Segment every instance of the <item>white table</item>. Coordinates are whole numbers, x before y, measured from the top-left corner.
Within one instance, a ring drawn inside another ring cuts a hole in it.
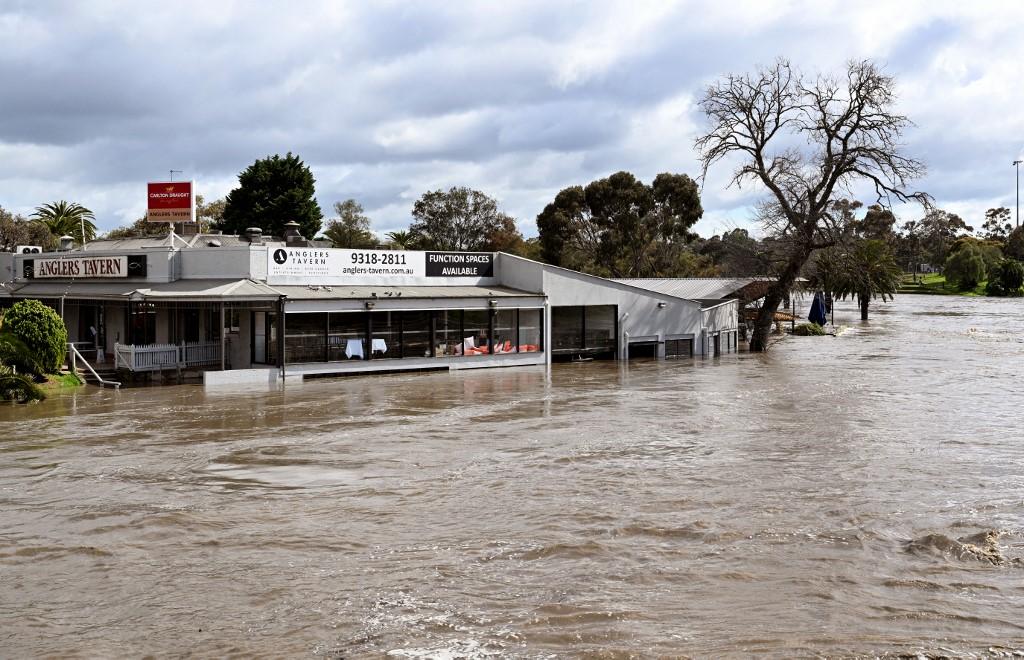
[[[373,338],[371,344],[371,352],[375,352],[379,351],[383,353],[387,352],[388,348],[385,340],[381,338]]]
[[[346,358],[351,358],[355,356],[362,358],[364,357],[363,346],[363,341],[360,339],[348,339],[346,345],[345,352]]]

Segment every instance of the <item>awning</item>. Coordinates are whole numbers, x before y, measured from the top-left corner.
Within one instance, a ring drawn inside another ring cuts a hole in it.
[[[317,286],[275,285],[271,288],[286,296],[290,300],[331,300],[360,299],[424,299],[537,297],[544,294],[527,292],[506,287],[492,286],[348,286],[341,285],[329,286]]]
[[[75,300],[192,301],[270,301],[279,299],[281,294],[265,284],[247,279],[210,279],[206,280],[184,279],[173,282],[161,283],[107,281],[103,282],[63,282],[31,281],[10,287],[10,295],[16,298],[62,298]]]

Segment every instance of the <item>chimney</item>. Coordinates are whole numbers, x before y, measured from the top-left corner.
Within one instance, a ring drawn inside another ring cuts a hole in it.
[[[246,229],[242,239],[254,245],[262,245],[262,229],[258,227],[250,227]]]
[[[285,242],[288,247],[308,247],[308,242],[299,232],[299,224],[293,220],[284,225],[285,228],[284,235]]]

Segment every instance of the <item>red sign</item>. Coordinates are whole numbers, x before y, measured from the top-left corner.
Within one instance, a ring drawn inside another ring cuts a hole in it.
[[[194,209],[193,186],[192,182],[150,182],[148,186],[148,207],[147,220],[151,222],[194,222]]]

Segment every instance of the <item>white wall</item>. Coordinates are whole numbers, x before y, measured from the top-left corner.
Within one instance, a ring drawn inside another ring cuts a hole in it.
[[[193,249],[179,251],[180,265],[180,276],[184,279],[241,279],[251,277],[252,263],[249,246],[241,247]],[[265,250],[262,254],[265,261]]]
[[[710,333],[736,330],[738,326],[738,300],[731,300],[715,307],[702,310],[703,322],[705,329]]]
[[[542,292],[544,284],[544,272],[545,268],[543,264],[503,253],[498,253],[498,258],[496,262],[496,274],[501,285],[528,292]]]
[[[552,307],[582,305],[618,305],[620,333],[628,333],[630,338],[645,337],[661,340],[667,335],[700,334],[701,318],[699,303],[658,294],[633,287],[553,267],[546,267],[544,274],[544,288]],[[628,317],[623,322],[622,317],[628,313]],[[665,307],[659,307],[659,303],[664,303]]]

